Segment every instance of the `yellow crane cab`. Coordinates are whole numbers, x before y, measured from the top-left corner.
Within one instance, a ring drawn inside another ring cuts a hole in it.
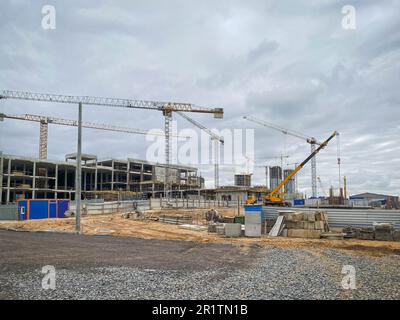
[[[248,197],[246,201],[246,205],[258,204],[257,203],[257,197],[255,195],[252,195],[248,196]]]

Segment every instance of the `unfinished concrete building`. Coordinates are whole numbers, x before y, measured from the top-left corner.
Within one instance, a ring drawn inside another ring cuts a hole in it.
[[[244,187],[250,187],[251,185],[251,174],[235,174],[234,177],[234,184],[235,186]]]
[[[54,161],[0,154],[0,203],[12,203],[19,199],[69,199],[74,200],[75,188],[76,154],[68,154],[65,161]],[[123,194],[128,197],[132,197],[136,194],[140,194],[145,197],[161,197],[164,191],[165,165],[135,159],[119,160],[113,159],[98,161],[96,155],[82,154],[82,197],[87,199],[113,197]],[[191,192],[197,193],[199,189],[204,188],[204,178],[197,176],[197,168],[182,166],[170,165],[169,173],[172,186],[171,196],[182,197]]]

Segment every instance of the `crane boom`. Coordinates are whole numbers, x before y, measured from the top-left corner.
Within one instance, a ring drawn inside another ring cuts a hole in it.
[[[328,144],[330,140],[334,138],[338,134],[335,130],[332,135],[326,140],[314,151],[301,163],[282,181],[266,196],[265,200],[266,204],[282,204],[285,202],[284,201],[283,197],[275,196],[276,193],[301,169],[321,150]]]
[[[21,114],[17,115],[13,114],[8,114],[0,113],[0,118],[5,118],[18,120],[22,120],[36,122],[47,124],[54,124],[68,126],[78,126],[78,121],[74,120],[43,116],[39,115],[25,114]],[[115,131],[127,133],[140,134],[147,134],[159,136],[164,136],[164,133],[159,133],[148,130],[132,128],[116,126],[111,125],[107,124],[94,123],[90,122],[82,122],[82,127],[110,131]]]
[[[301,133],[281,127],[277,125],[267,122],[263,120],[260,120],[250,116],[244,116],[243,118],[250,121],[276,130],[279,131],[284,134],[291,135],[306,141],[307,143],[321,145],[321,142],[317,141],[314,137],[310,137]]]
[[[86,96],[80,96],[62,95],[42,93],[36,93],[20,91],[4,90],[0,90],[0,99],[11,99],[26,100],[50,102],[65,103],[76,104],[81,103],[87,105],[99,105],[111,107],[118,107],[142,109],[154,110],[165,111],[163,110],[172,111],[197,112],[202,113],[214,113],[217,117],[223,115],[223,109],[219,108],[207,108],[188,103],[164,102],[158,101],[140,100],[113,98]]]
[[[224,144],[224,139],[223,137],[216,134],[211,130],[195,120],[191,118],[185,114],[181,112],[177,111],[176,113],[194,125],[204,131],[209,135],[210,135],[213,140],[217,140],[222,144]]]

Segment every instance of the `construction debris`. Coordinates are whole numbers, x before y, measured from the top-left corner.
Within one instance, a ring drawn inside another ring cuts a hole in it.
[[[218,212],[214,209],[209,209],[205,214],[206,221],[218,222],[220,219],[221,218]]]
[[[129,211],[122,213],[121,217],[125,219],[146,219],[146,214],[138,209],[138,204],[139,203],[135,202],[133,204],[133,211]]]
[[[284,217],[283,216],[279,216],[277,219],[277,220],[273,227],[269,233],[269,236],[273,236],[274,237],[278,236],[281,232],[283,228],[284,227],[283,222]]]
[[[269,233],[275,224],[276,223],[276,219],[270,218],[268,218],[263,221],[262,222],[262,234],[269,234]]]

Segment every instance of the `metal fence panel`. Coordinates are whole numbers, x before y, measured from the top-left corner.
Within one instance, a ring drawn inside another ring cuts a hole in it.
[[[116,201],[100,203],[85,203],[83,206],[83,211],[90,215],[101,214],[106,214],[121,213],[135,210],[134,209],[134,203],[137,203],[137,208],[142,211],[150,209],[150,202],[147,200],[138,200],[136,201]],[[70,209],[71,211],[75,212],[76,208],[76,204],[71,204]]]
[[[12,204],[8,205],[0,205],[0,220],[18,220],[18,216],[17,211],[18,207],[17,204]]]
[[[323,208],[318,209],[314,208],[304,208],[270,207],[266,206],[262,208],[267,218],[275,218],[278,216],[278,212],[292,211],[299,212],[306,212],[323,211],[328,214],[328,222],[331,227],[344,227],[348,226],[361,227],[372,227],[374,222],[385,222],[394,224],[396,229],[400,229],[400,210],[386,210],[364,209],[345,209]]]

